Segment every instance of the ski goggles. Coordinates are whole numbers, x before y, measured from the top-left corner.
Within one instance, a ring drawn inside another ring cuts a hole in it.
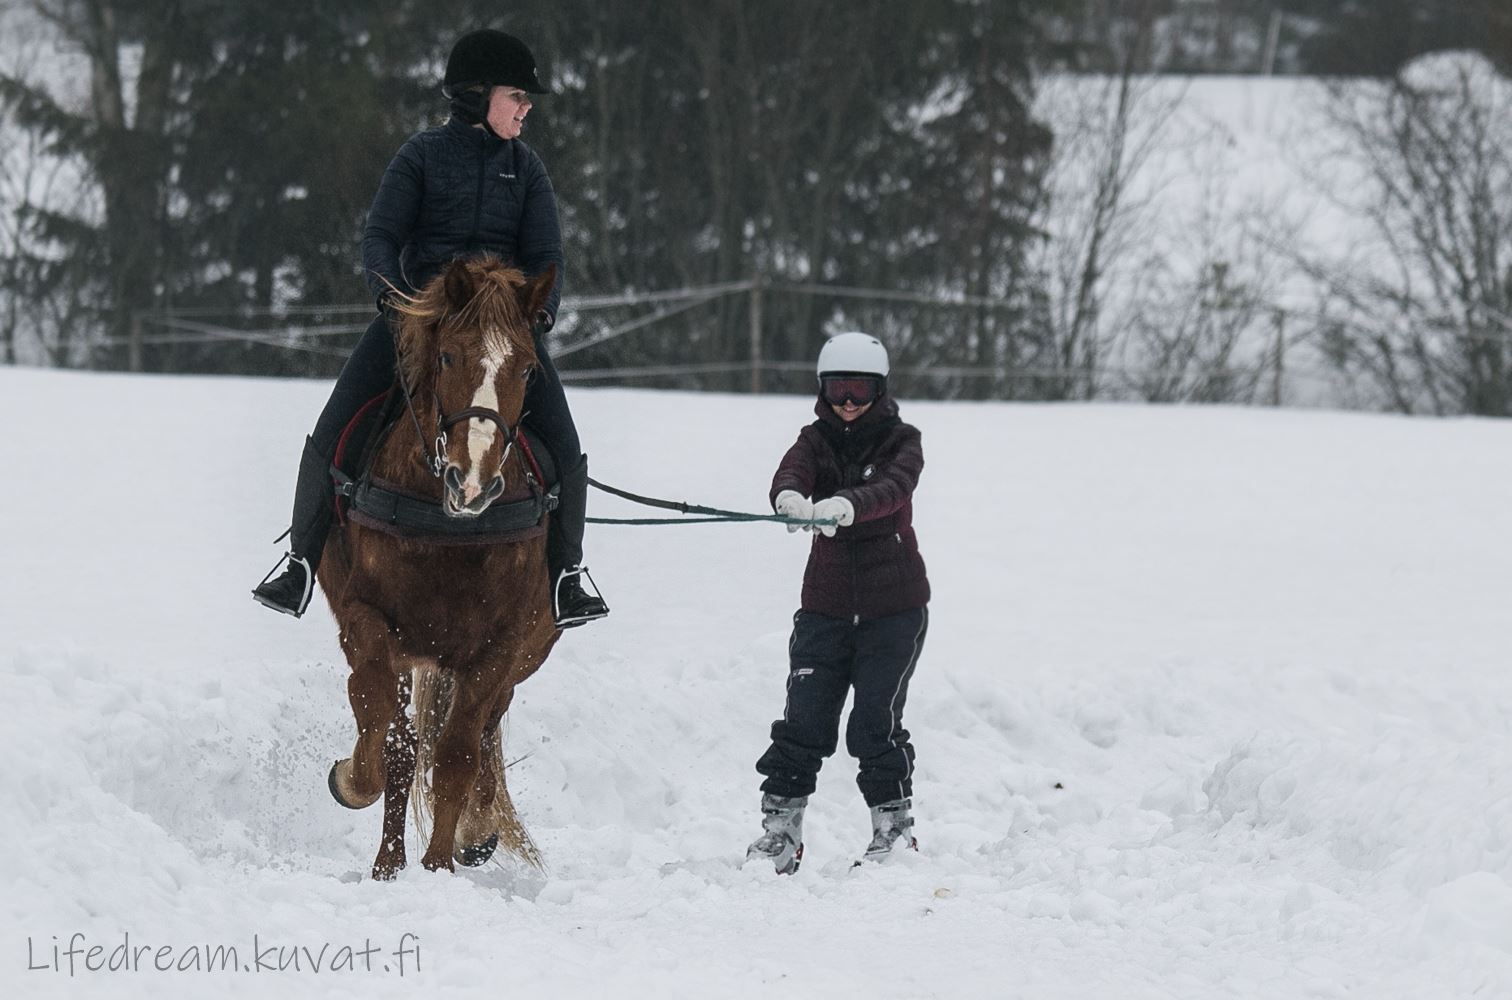
[[[833,406],[840,406],[848,401],[857,406],[871,405],[883,392],[882,380],[875,376],[865,375],[825,375],[820,378],[821,396],[826,403]]]

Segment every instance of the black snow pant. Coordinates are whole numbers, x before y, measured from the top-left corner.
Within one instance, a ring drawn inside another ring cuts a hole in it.
[[[837,749],[840,716],[849,690],[854,689],[854,702],[846,729],[846,750],[859,761],[858,785],[869,807],[911,796],[915,753],[902,722],[908,686],[924,642],[928,623],[927,606],[860,623],[799,610],[794,617],[785,716],[771,725],[771,745],[756,764],[757,771],[766,776],[760,790],[787,798],[812,794],[822,762]]]
[[[340,435],[362,405],[387,390],[395,381],[396,361],[394,338],[387,318],[380,314],[369,326],[345,364],[305,446],[295,492],[290,539],[291,552],[308,560],[313,570],[318,565],[334,512],[328,472]],[[525,403],[529,425],[541,436],[556,463],[560,481],[560,505],[552,517],[548,537],[548,560],[555,576],[563,569],[580,565],[586,512],[587,465],[558,372],[539,337],[536,342],[539,370],[531,382]]]

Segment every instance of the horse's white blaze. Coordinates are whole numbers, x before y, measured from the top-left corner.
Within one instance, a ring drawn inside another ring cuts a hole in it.
[[[498,396],[495,381],[498,373],[513,353],[513,347],[497,327],[489,327],[484,334],[483,376],[472,397],[472,407],[494,410],[498,410]],[[481,472],[483,458],[493,443],[498,430],[492,421],[474,417],[468,421],[468,440],[469,466],[463,488],[464,503],[471,503],[482,493]]]

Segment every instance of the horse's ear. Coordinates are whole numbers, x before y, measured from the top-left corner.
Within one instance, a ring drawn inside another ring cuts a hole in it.
[[[539,313],[546,311],[558,272],[557,266],[553,263],[537,276],[528,280],[520,290],[520,301],[525,314],[533,322]]]
[[[449,313],[457,313],[472,300],[474,293],[473,283],[466,262],[458,260],[448,265],[444,277],[444,285]]]

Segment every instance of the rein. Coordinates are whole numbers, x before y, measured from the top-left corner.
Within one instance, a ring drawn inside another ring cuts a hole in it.
[[[598,524],[661,525],[762,521],[786,524],[833,524],[833,520],[804,521],[777,514],[758,514],[732,511],[679,501],[670,501],[644,496],[604,484],[589,477],[588,483],[599,490],[644,506],[677,511],[686,516],[677,518],[609,518],[587,517],[586,522]],[[499,426],[505,441],[503,459],[507,460],[517,438],[517,428],[510,426],[496,410],[470,406],[447,417],[436,398],[439,427],[435,441],[436,453],[432,455],[414,407],[413,398],[406,379],[396,323],[390,317],[389,324],[395,343],[396,369],[401,390],[427,466],[437,479],[444,475],[447,430],[471,418],[490,420]],[[539,336],[545,328],[538,318],[531,334]],[[686,517],[690,514],[702,516]]]
[[[385,317],[393,338],[396,362],[395,367],[403,398],[416,433],[426,465],[437,479],[443,474],[439,467],[445,450],[444,427],[437,439],[438,448],[436,456],[432,456],[413,404],[413,395],[408,386],[405,374],[402,347],[400,342],[398,324],[385,308]]]
[[[785,524],[818,525],[837,523],[833,519],[803,520],[776,514],[757,514],[731,511],[679,501],[671,501],[644,496],[602,483],[589,476],[588,483],[599,490],[644,506],[678,511],[683,514],[697,514],[706,516],[674,518],[585,518],[590,523],[603,524],[652,525],[667,525],[730,522],[748,522],[765,521]]]

